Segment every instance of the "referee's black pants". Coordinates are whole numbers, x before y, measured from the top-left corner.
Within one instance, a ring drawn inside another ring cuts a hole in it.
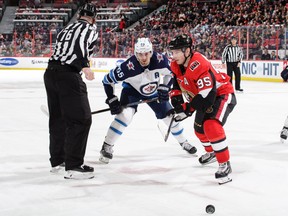
[[[232,78],[233,80],[233,71],[235,75],[235,89],[237,90],[241,89],[240,85],[241,81],[241,77],[240,68],[236,65],[238,65],[238,62],[227,62],[227,73],[230,77],[231,78],[230,81],[233,85]]]
[[[49,113],[49,125],[50,143],[49,147],[50,155],[50,162],[52,167],[56,166],[64,162],[66,170],[70,170],[83,164],[86,150],[87,140],[91,124],[91,111],[88,99],[86,84],[83,81],[81,75],[69,66],[55,65],[50,65],[50,63],[44,74],[44,81],[47,94]]]

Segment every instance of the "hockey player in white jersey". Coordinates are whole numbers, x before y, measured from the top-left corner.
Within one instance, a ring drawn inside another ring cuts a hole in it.
[[[138,38],[135,44],[134,55],[127,59],[127,60],[104,76],[103,83],[107,97],[106,102],[109,106],[112,115],[116,115],[107,132],[100,154],[100,161],[107,164],[113,157],[113,146],[124,131],[127,126],[131,123],[134,115],[137,111],[137,105],[123,108],[123,105],[153,98],[158,97],[158,101],[147,103],[154,112],[157,119],[161,119],[168,127],[170,123],[172,116],[168,114],[172,107],[169,102],[169,93],[172,82],[172,75],[167,57],[162,54],[153,51],[152,44],[148,38]],[[197,150],[195,147],[188,142],[183,133],[183,127],[177,122],[173,122],[171,129],[171,133],[176,139],[184,150],[191,154],[195,154]],[[120,102],[114,92],[114,85],[122,82],[122,90],[120,98]],[[159,78],[163,75],[163,79]]]
[[[284,125],[281,131],[280,135],[280,139],[282,143],[286,142],[284,141],[287,140],[288,132],[288,115],[285,121],[284,124]]]

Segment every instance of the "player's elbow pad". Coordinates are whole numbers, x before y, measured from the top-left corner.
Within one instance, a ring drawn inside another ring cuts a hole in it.
[[[204,112],[213,105],[216,97],[216,93],[214,92],[210,92],[207,96],[206,98],[202,98],[204,97],[200,94],[197,94],[193,99],[191,102],[191,106],[196,110],[204,111]]]

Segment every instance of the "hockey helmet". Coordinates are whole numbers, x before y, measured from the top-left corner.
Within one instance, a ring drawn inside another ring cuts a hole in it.
[[[169,44],[168,47],[171,50],[180,49],[182,50],[184,48],[191,48],[192,50],[192,41],[191,37],[186,34],[181,34],[183,35],[179,35],[172,39]]]
[[[145,53],[149,52],[153,53],[151,52],[153,51],[152,44],[149,38],[138,38],[135,44],[134,51],[135,56],[137,52],[138,53]]]
[[[91,3],[87,3],[85,4],[81,7],[80,7],[79,11],[79,15],[82,16],[87,16],[95,18],[97,14],[97,9],[95,5]]]

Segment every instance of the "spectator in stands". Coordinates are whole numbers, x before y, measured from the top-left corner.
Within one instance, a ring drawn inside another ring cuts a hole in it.
[[[0,43],[3,42],[5,42],[5,39],[3,35],[1,33],[0,36]]]
[[[271,54],[271,60],[279,60],[279,58],[276,54],[275,51],[272,51]]]
[[[267,48],[264,48],[264,51],[261,57],[261,60],[270,60],[271,59],[271,55],[269,53]]]
[[[125,19],[123,18],[122,17],[119,23],[119,32],[123,32],[124,28],[125,30],[126,24]]]

